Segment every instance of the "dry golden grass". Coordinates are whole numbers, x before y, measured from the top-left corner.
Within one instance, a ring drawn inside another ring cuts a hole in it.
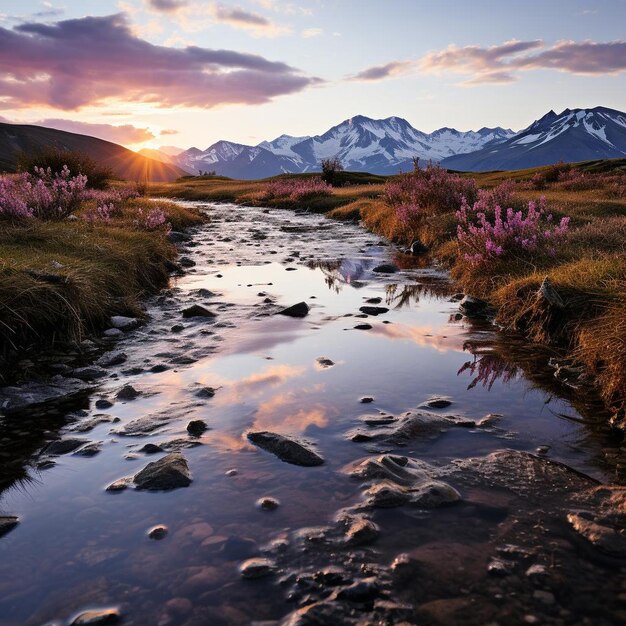
[[[139,198],[128,202],[118,216],[108,224],[90,225],[79,219],[72,222],[44,222],[29,220],[19,224],[0,223],[0,359],[9,357],[12,351],[60,341],[76,341],[103,326],[112,314],[141,315],[140,298],[167,284],[170,264],[177,254],[162,232],[139,230],[133,227],[132,218],[138,208],[154,208],[153,200]],[[170,203],[157,203],[166,213],[169,220],[179,228],[199,223],[204,219],[195,211]]]

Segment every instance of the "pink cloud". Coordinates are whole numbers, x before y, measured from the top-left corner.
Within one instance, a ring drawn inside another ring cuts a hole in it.
[[[319,83],[320,79],[305,75],[286,63],[270,61],[258,55],[190,46],[180,49],[155,45],[134,35],[124,14],[103,17],[90,17],[61,21],[53,24],[31,23],[21,24],[11,30],[0,28],[0,90],[5,108],[21,108],[42,105],[68,110],[101,103],[111,98],[152,103],[158,106],[184,106],[206,108],[227,104],[262,104],[278,96],[297,92]]]
[[[551,69],[574,74],[593,75],[615,74],[626,70],[626,41],[597,42],[589,41],[561,41],[549,45],[540,40],[519,41],[511,40],[498,45],[486,47],[477,45],[463,46],[451,45],[442,50],[431,52],[416,60],[394,61],[362,70],[352,79],[369,81],[388,79],[403,73],[416,72],[435,74],[457,74],[469,76],[462,85],[492,84],[505,84],[515,81],[519,72],[544,69]]]

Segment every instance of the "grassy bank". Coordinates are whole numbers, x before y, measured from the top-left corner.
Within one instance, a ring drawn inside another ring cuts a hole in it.
[[[58,342],[76,342],[106,326],[110,316],[116,314],[141,316],[141,297],[166,285],[176,250],[167,240],[165,228],[146,229],[139,224],[140,219],[156,209],[162,212],[165,222],[178,229],[201,223],[203,219],[198,213],[170,202],[158,202],[138,196],[118,202],[106,220],[92,218],[99,205],[98,199],[84,200],[67,220],[23,219],[0,220],[0,380],[7,363],[31,348],[43,348]]]
[[[570,224],[558,237],[558,245],[526,253],[522,250],[488,258],[488,263],[471,261],[462,241],[457,238],[458,203],[428,198],[407,217],[405,207],[393,205],[393,185],[402,179],[344,175],[344,186],[307,192],[298,181],[313,180],[310,176],[283,176],[263,181],[236,181],[218,177],[186,178],[172,184],[151,186],[150,193],[164,197],[227,202],[321,212],[336,219],[361,221],[366,228],[400,244],[409,244],[417,238],[429,248],[431,255],[447,266],[461,290],[489,301],[497,308],[497,322],[506,328],[522,332],[532,341],[557,346],[573,361],[572,376],[578,376],[576,368],[582,366],[586,378],[593,378],[606,405],[614,415],[613,424],[624,429],[626,423],[626,160],[581,163],[571,167],[550,167],[512,172],[492,172],[455,177],[470,182],[479,197],[495,202],[504,189],[507,204],[520,211],[527,211],[528,203],[543,198],[555,225],[565,216]],[[557,307],[539,295],[542,283],[547,276],[560,299]],[[493,221],[493,206],[486,220]],[[294,193],[287,192],[290,183]]]

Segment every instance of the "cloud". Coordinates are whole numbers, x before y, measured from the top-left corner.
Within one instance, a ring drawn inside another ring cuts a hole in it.
[[[301,35],[304,38],[311,38],[315,37],[320,36],[323,34],[323,30],[320,28],[310,28],[302,30]]]
[[[383,65],[373,66],[361,71],[355,75],[351,77],[351,80],[360,81],[377,81],[395,77],[410,72],[415,66],[414,62],[410,61],[393,61]]]
[[[127,144],[141,143],[155,138],[155,134],[147,128],[141,128],[130,124],[120,125],[119,126],[107,124],[82,122],[69,120],[50,118],[34,122],[34,124],[80,134],[92,136],[116,143]]]
[[[273,37],[291,31],[288,27],[278,25],[274,23],[267,18],[257,13],[245,10],[239,7],[228,7],[221,4],[216,4],[212,10],[215,21],[227,24],[235,28],[252,30],[258,36],[266,36]]]
[[[160,136],[172,135],[180,133],[178,132],[180,131],[173,129],[164,129],[159,132]]]
[[[322,81],[304,74],[286,63],[268,60],[261,56],[222,49],[210,49],[191,46],[179,49],[155,45],[136,36],[123,13],[104,17],[87,17],[62,21],[51,24],[27,23],[16,26],[11,30],[0,27],[0,108],[24,108],[40,105],[66,110],[74,110],[89,105],[97,105],[111,99],[149,103],[161,107],[181,106],[207,108],[229,104],[261,104],[281,95],[295,93]]]
[[[469,77],[461,83],[468,86],[483,84],[505,84],[517,80],[519,72],[546,69],[584,75],[596,75],[615,74],[626,70],[626,41],[597,42],[589,41],[559,41],[549,45],[540,40],[517,41],[511,40],[498,45],[486,47],[475,45],[460,47],[453,45],[439,51],[433,51],[416,60],[395,61],[365,69],[353,76],[351,80],[370,81],[382,80],[409,73],[442,74],[458,74]]]
[[[147,0],[147,5],[152,9],[158,12],[169,13],[174,13],[180,10],[188,5],[188,2],[185,0]]]

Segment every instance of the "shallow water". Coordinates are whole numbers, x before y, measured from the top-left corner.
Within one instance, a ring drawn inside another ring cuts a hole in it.
[[[465,343],[478,341],[488,347],[498,334],[491,326],[458,319],[458,305],[442,271],[416,264],[359,227],[304,214],[221,205],[204,205],[212,220],[182,253],[197,263],[165,293],[148,301],[149,324],[127,334],[114,348],[129,355],[94,391],[62,408],[49,407],[3,421],[2,459],[22,463],[27,476],[0,495],[0,514],[19,515],[20,525],[0,539],[0,625],[63,624],[82,609],[119,606],[127,625],[243,624],[280,619],[298,607],[275,576],[252,581],[242,580],[237,568],[244,559],[262,554],[262,545],[299,529],[330,524],[338,511],[362,501],[360,487],[344,470],[350,464],[376,452],[393,451],[443,467],[455,459],[483,456],[504,448],[533,452],[543,445],[548,457],[603,482],[615,478],[602,460],[607,441],[591,436],[584,425],[557,416],[579,417],[571,403],[542,391],[493,351],[485,352],[481,381],[464,366],[474,360]],[[503,497],[501,488],[483,484],[471,488],[450,480],[468,503],[431,512],[392,508],[372,514],[382,533],[372,548],[355,552],[293,548],[281,560],[281,570],[304,572],[347,561],[388,564],[401,552],[433,553],[440,570],[423,592],[407,591],[402,600],[424,607],[420,623],[454,623],[433,601],[474,602],[465,624],[510,614],[514,623],[536,615],[539,623],[611,623],[612,608],[599,595],[573,614],[563,604],[565,597],[555,588],[556,604],[533,600],[533,587],[503,610],[507,590],[485,574],[485,560],[505,525],[519,521],[526,543],[550,543],[527,520],[537,505],[554,522],[558,540],[563,514],[535,502],[522,512]],[[503,414],[490,428],[457,427],[408,441],[402,447],[350,441],[364,414],[402,415],[435,396],[447,397],[453,404],[431,412],[477,421],[489,414]],[[113,480],[133,474],[159,456],[139,452],[143,444],[190,438],[185,428],[191,419],[203,419],[209,427],[193,447],[184,450],[194,480],[189,488],[168,492],[104,491]],[[298,436],[313,444],[326,461],[320,468],[286,464],[246,441],[247,430],[267,430]],[[53,467],[38,471],[27,442],[33,442],[32,423],[41,427],[40,437],[77,436],[102,443],[102,452],[89,458],[69,454],[58,457]],[[588,592],[594,595],[615,572],[593,561],[583,569]],[[82,422],[65,414],[80,409],[114,418],[85,433],[69,432]],[[98,398],[114,399],[115,391],[128,382],[143,394],[102,411],[93,406]],[[122,434],[128,421],[155,415],[159,426],[143,437]],[[365,320],[355,316],[368,298],[380,297],[390,312]],[[197,302],[217,313],[216,320],[182,320],[181,309]],[[304,300],[312,307],[304,320],[275,315],[279,309]],[[170,532],[161,542],[148,539],[147,530],[155,524],[165,524]],[[392,261],[405,268],[392,275],[371,272],[375,265]],[[280,500],[275,511],[262,511],[255,502],[266,495]],[[203,385],[217,389],[212,399],[195,396]],[[573,563],[588,558],[567,547]],[[454,576],[463,569],[467,590]],[[334,366],[322,367],[317,358],[332,359]],[[354,330],[363,321],[372,325],[371,330]],[[25,443],[21,448],[8,440],[15,436]],[[359,402],[365,396],[375,398],[369,405]],[[167,370],[150,372],[155,364]]]

